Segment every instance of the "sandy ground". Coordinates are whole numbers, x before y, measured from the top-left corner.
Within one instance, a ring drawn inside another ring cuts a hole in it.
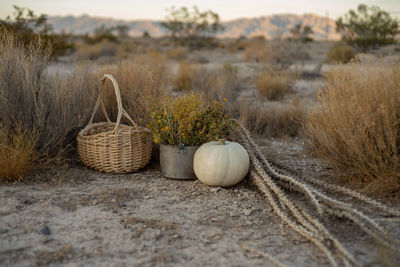
[[[204,186],[198,181],[182,181],[163,178],[155,163],[138,173],[123,175],[104,174],[87,169],[78,163],[39,176],[31,177],[25,182],[17,184],[0,184],[0,266],[66,265],[71,266],[93,265],[100,266],[204,266],[273,266],[264,253],[268,253],[288,266],[326,266],[328,261],[316,247],[293,231],[274,214],[268,202],[247,178],[237,186],[230,188],[213,188]],[[328,180],[333,177],[330,169],[321,162],[306,154],[302,139],[261,139],[257,140],[267,157],[281,166],[301,176],[308,175]],[[400,262],[400,254],[391,254],[381,248],[374,239],[367,236],[347,220],[325,217],[321,219],[328,228],[364,266],[381,266],[388,257],[390,267]],[[245,62],[240,54],[204,51],[190,56],[195,58],[207,57],[207,67],[218,67],[226,61],[238,67],[240,79],[252,78],[256,70],[251,63]],[[293,97],[298,97],[311,106],[315,101],[316,93],[322,83],[321,77],[313,80],[301,79],[295,83]],[[311,71],[322,62],[331,43],[312,43],[308,46],[312,58],[302,66],[304,70]],[[67,76],[73,69],[69,63],[57,62],[52,65],[48,72]],[[400,240],[400,221],[390,224],[382,219],[382,223],[393,237]],[[260,97],[254,87],[241,91],[241,97],[255,103]],[[291,199],[300,205],[306,203],[301,195],[289,193]],[[385,51],[390,55],[396,49],[388,46]],[[330,65],[323,65],[322,70],[327,69]],[[400,58],[397,53],[393,58]]]
[[[58,170],[48,177],[34,177],[22,184],[2,184],[0,188],[0,265],[6,266],[65,265],[74,266],[90,265],[103,266],[204,266],[274,266],[265,256],[266,252],[288,266],[323,266],[328,264],[327,260],[315,246],[294,232],[274,214],[268,202],[247,178],[237,186],[229,188],[218,188],[206,187],[196,180],[186,181],[168,179],[161,176],[155,163],[139,173],[124,175],[103,174],[75,164],[67,168]],[[330,179],[330,170],[317,160],[306,157],[301,139],[285,140],[263,139],[258,141],[268,157],[301,175],[313,175],[322,179]],[[321,218],[331,231],[364,266],[378,266],[382,264],[381,248],[374,239],[367,236],[349,221],[331,218]],[[383,222],[393,237],[400,237],[400,222],[391,225]],[[290,193],[291,198],[299,204],[304,203],[302,196]],[[400,262],[399,254],[390,257],[391,263]]]

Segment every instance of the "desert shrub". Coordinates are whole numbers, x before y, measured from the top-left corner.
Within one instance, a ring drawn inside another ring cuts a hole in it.
[[[237,108],[239,112],[240,121],[244,122],[247,128],[254,133],[271,137],[281,137],[285,136],[294,137],[299,135],[302,131],[306,116],[306,110],[303,105],[299,102],[294,101],[293,103],[283,104],[279,105],[269,104],[266,106],[254,105],[250,105],[247,103],[239,102]]]
[[[267,41],[261,38],[254,38],[245,46],[244,55],[245,59],[249,61],[253,61],[264,65],[271,69],[276,70],[285,70],[289,68],[296,60],[304,60],[310,57],[304,49],[304,43],[299,40],[277,38],[277,39]]]
[[[220,67],[211,69],[206,67],[200,66],[195,67],[186,62],[182,62],[179,66],[177,75],[173,81],[173,86],[179,90],[184,91],[194,91],[198,93],[203,93],[208,98],[222,102],[230,102],[224,108],[230,108],[231,103],[235,100],[240,89],[240,81],[237,75],[238,71],[237,67],[230,65],[232,64],[226,63]]]
[[[84,38],[85,43],[92,45],[106,41],[111,42],[117,42],[118,39],[117,38],[113,33],[114,29],[113,27],[106,27],[105,25],[101,25],[101,26],[95,29],[93,35],[93,36],[86,35]]]
[[[180,91],[188,91],[192,89],[192,85],[194,78],[194,70],[190,63],[184,61],[180,61],[178,68],[178,71],[174,80],[173,79],[173,84],[174,88]]]
[[[116,46],[116,56],[119,60],[128,58],[132,55],[137,52],[138,49],[136,45],[132,42],[124,42]]]
[[[367,192],[377,195],[382,194],[390,194],[400,190],[400,68],[398,64],[390,64],[383,60],[378,60],[367,57],[363,57],[354,62],[334,68],[326,76],[326,87],[319,96],[320,105],[312,111],[307,122],[307,132],[310,142],[310,147],[316,154],[329,161],[348,184],[356,185]]]
[[[80,43],[76,44],[76,54],[79,59],[83,59],[96,60],[102,57],[112,57],[116,56],[117,52],[117,46],[116,44],[106,40],[94,44]]]
[[[187,55],[187,52],[186,48],[172,48],[174,49],[169,49],[166,53],[166,57],[169,59],[182,60],[186,59]]]
[[[17,40],[25,46],[28,47],[32,41],[34,42],[41,38],[42,42],[42,45],[52,49],[50,53],[53,58],[65,54],[68,50],[73,48],[73,44],[68,41],[68,36],[64,34],[55,34],[51,32],[52,27],[47,22],[47,16],[42,14],[43,15],[38,16],[31,10],[22,7],[14,6],[15,11],[13,19],[9,16],[4,20],[0,20],[0,31],[12,32]]]
[[[244,52],[244,56],[247,61],[253,61],[261,63],[265,63],[268,62],[271,56],[271,52],[269,44],[267,43],[265,39],[255,38],[257,39],[252,39],[245,47]]]
[[[389,12],[382,10],[377,6],[368,6],[364,4],[359,4],[356,11],[354,10],[349,10],[349,12],[336,20],[336,30],[342,34],[342,39],[348,43],[348,44],[356,47],[364,52],[369,48],[393,43],[400,30],[400,22],[396,17],[392,17]]]
[[[51,51],[39,41],[33,42],[28,49],[17,41],[14,34],[3,32],[0,36],[0,120],[2,124],[12,128],[16,121],[21,123],[21,130],[25,135],[37,131],[36,148],[38,152],[38,160],[49,159],[55,159],[75,138],[77,131],[87,120],[94,101],[94,93],[96,89],[95,77],[91,74],[88,66],[77,67],[76,71],[69,76],[65,77],[49,75],[46,71]]]
[[[36,152],[35,148],[37,139],[37,133],[34,131],[23,131],[21,125],[17,123],[12,127],[0,126],[0,179],[8,181],[18,181],[24,178],[26,175],[32,171],[36,157]]]
[[[303,61],[309,58],[310,56],[305,49],[305,43],[297,40],[283,39],[278,38],[269,42],[270,51],[274,51],[273,52],[267,63],[272,69],[277,70],[286,70],[296,61]]]
[[[289,40],[297,41],[305,43],[313,41],[312,37],[310,36],[314,33],[312,29],[309,25],[305,25],[301,23],[299,23],[294,26],[294,27],[290,29],[290,33]]]
[[[228,63],[226,63],[219,68],[213,69],[208,69],[205,67],[199,67],[195,69],[194,74],[192,85],[193,90],[204,93],[207,98],[213,99],[221,102],[229,101],[225,105],[225,109],[230,109],[232,104],[236,98],[241,87],[241,83],[237,75],[238,73],[238,68]]]
[[[169,81],[169,76],[166,70],[165,59],[163,61],[153,54],[148,55],[143,55],[138,57],[133,60],[125,60],[115,65],[109,65],[105,66],[99,71],[102,73],[109,73],[113,75],[118,82],[121,91],[124,107],[131,117],[137,122],[143,125],[147,124],[151,117],[150,111],[161,102],[163,102],[167,94]],[[105,106],[115,120],[117,111],[114,91],[111,84],[106,83],[105,97],[106,101]]]
[[[326,61],[328,62],[335,63],[347,63],[354,58],[355,58],[356,54],[354,50],[351,46],[344,44],[340,44],[340,43],[332,46],[328,52],[326,57]]]
[[[218,14],[210,10],[201,12],[195,5],[191,11],[185,7],[178,9],[172,7],[168,11],[168,15],[165,21],[160,24],[171,33],[171,38],[176,44],[187,45],[193,48],[198,48],[202,46],[214,45],[215,41],[213,36],[219,31],[223,29],[223,27],[220,23],[220,19]]]
[[[258,74],[255,80],[255,86],[262,96],[266,97],[269,100],[277,100],[282,98],[291,91],[291,88],[297,76],[296,74],[289,71],[274,71],[266,70],[268,71],[263,71]]]
[[[246,37],[242,36],[238,38],[233,40],[227,41],[223,48],[227,50],[228,52],[233,53],[237,52],[238,51],[245,50],[245,49],[250,41],[248,41]],[[251,60],[251,57],[250,59],[247,60]]]

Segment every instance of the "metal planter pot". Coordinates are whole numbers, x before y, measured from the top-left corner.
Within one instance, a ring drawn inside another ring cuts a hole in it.
[[[193,161],[194,155],[199,146],[178,146],[164,145],[160,144],[160,165],[161,173],[164,177],[178,179],[196,179],[196,177],[193,168]]]

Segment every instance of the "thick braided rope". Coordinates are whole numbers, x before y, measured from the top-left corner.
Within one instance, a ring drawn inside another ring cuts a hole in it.
[[[337,266],[336,260],[334,258],[332,254],[322,242],[318,240],[299,224],[292,220],[279,208],[279,204],[273,199],[272,193],[264,183],[260,176],[254,171],[250,171],[250,175],[255,183],[264,195],[266,195],[271,205],[278,216],[294,230],[306,238],[314,243],[327,257],[332,266]]]
[[[367,221],[371,225],[373,229],[381,235],[381,236],[386,238],[386,233],[384,229],[375,221],[371,218],[367,216],[363,213],[347,203],[330,198],[313,187],[312,186],[300,183],[291,183],[298,187],[304,186],[307,187],[308,191],[311,191],[313,195],[316,194],[322,199],[332,204],[336,204],[336,207],[342,209],[344,206],[350,214],[352,213],[357,216]],[[350,195],[362,201],[386,212],[390,215],[400,214],[400,211],[391,208],[381,203],[371,199],[356,192],[342,187],[330,184],[326,188],[332,189],[333,191],[338,192],[339,191],[347,195]],[[277,179],[281,178],[288,181],[289,176],[280,174],[272,166],[261,152],[257,145],[255,144],[246,128],[238,121],[239,126],[246,136],[249,142],[253,147],[257,154],[272,173],[275,174]],[[301,188],[297,191],[304,192],[305,190]],[[394,240],[395,243],[400,243],[398,240]],[[289,177],[293,180],[297,180],[293,177]],[[366,232],[373,236],[370,231]],[[319,180],[317,184],[322,184]],[[309,178],[315,180],[317,179]],[[319,211],[320,215],[322,213]]]
[[[251,171],[251,175],[260,189],[267,197],[271,203],[274,210],[282,220],[286,222],[291,228],[311,241],[320,249],[323,251],[333,266],[338,266],[328,246],[336,243],[326,229],[322,232],[318,231],[318,227],[312,226],[308,220],[300,214],[306,212],[304,211],[299,212],[296,208],[283,194],[280,189],[274,192],[278,192],[277,197],[279,201],[283,201],[286,207],[288,207],[298,221],[298,222],[289,219],[283,212],[275,202],[273,199],[272,194],[270,190],[271,180],[266,172],[261,168],[258,160],[255,156],[250,148],[249,144],[242,134],[238,133],[242,140],[243,144],[247,149],[252,160],[253,166],[256,171]],[[342,258],[343,262],[353,261],[353,258],[345,259]],[[311,228],[313,233],[312,234],[304,228]],[[346,253],[340,253],[345,257],[350,254]],[[272,184],[272,188],[277,187],[276,185]],[[322,223],[318,225],[322,228]],[[267,188],[266,182],[269,186]],[[304,227],[299,226],[303,224]]]
[[[359,225],[362,230],[373,238],[377,238],[382,244],[392,249],[398,250],[392,246],[390,242],[400,244],[400,241],[396,239],[387,240],[387,235],[385,229],[374,220],[362,212],[358,210],[349,204],[327,196],[318,190],[311,186],[310,187],[311,191],[315,194],[317,198],[320,198],[321,204],[325,213],[330,209],[331,209],[329,213],[334,215],[338,217],[345,217]],[[301,190],[296,186],[292,187],[282,182],[278,182],[279,185],[290,190],[295,190],[299,192],[304,192]],[[368,224],[368,226],[361,222],[363,221]],[[328,208],[330,207],[334,207],[335,209]]]
[[[349,196],[359,200],[383,211],[387,213],[387,215],[398,216],[400,216],[400,210],[397,210],[390,207],[368,197],[355,191],[341,186],[328,183],[325,182],[314,178],[305,176],[306,177],[302,177],[312,183],[322,187],[325,189],[329,190]]]
[[[315,237],[309,235],[310,231],[304,231],[305,227],[313,233],[318,232],[325,237],[324,239],[333,244],[342,256],[343,263],[347,265],[351,263],[357,265],[356,261],[351,255],[327,230],[320,222],[303,210],[299,213],[297,209],[283,194],[277,185],[273,183],[272,179],[278,180],[278,184],[282,184],[283,181],[290,184],[285,186],[305,194],[313,205],[315,206],[320,214],[325,211],[330,214],[340,217],[345,217],[356,223],[363,230],[372,236],[379,239],[382,243],[392,248],[387,240],[384,229],[372,219],[350,205],[327,196],[312,186],[301,182],[293,177],[279,173],[269,162],[252,139],[246,128],[239,122],[240,130],[236,132],[248,151],[253,163],[255,162],[257,173],[252,172],[251,175],[263,193],[268,186],[272,187],[273,191],[280,202],[283,195],[284,204],[293,214],[298,221],[297,223],[292,221],[288,225],[301,234],[315,243],[318,241],[316,245],[326,254],[325,250],[328,248],[328,245],[321,245],[320,241],[316,240],[311,240]],[[346,188],[330,184],[326,184],[313,178],[307,177],[308,181],[317,185],[321,185],[324,189],[351,196],[385,212],[389,215],[397,216],[400,212],[385,205]],[[264,165],[271,174],[271,178],[259,165]],[[337,264],[332,256],[327,256],[333,266]],[[295,227],[299,223],[305,226],[301,228]],[[257,154],[262,163],[259,162],[253,151]],[[362,221],[367,222],[370,228],[368,228]],[[279,217],[283,218],[281,213],[280,215],[274,207]],[[277,208],[283,213],[278,203]],[[267,184],[262,185],[259,182]],[[284,221],[288,219],[287,215]],[[319,197],[322,202],[318,201]]]
[[[246,251],[255,253],[260,255],[266,258],[276,266],[279,267],[285,267],[287,266],[283,264],[270,255],[264,252],[258,251],[244,244],[242,244],[242,249]]]
[[[306,195],[314,205],[317,209],[317,211],[321,214],[323,212],[320,205],[318,201],[307,185],[287,175],[281,174],[276,170],[274,169],[270,163],[265,157],[258,147],[252,139],[249,132],[248,131],[243,124],[239,121],[236,122],[239,124],[241,130],[245,136],[245,138],[249,143],[254,150],[256,154],[261,160],[263,164],[267,167],[269,172],[274,176],[278,178],[286,181],[293,185],[298,186],[302,192],[306,194]]]

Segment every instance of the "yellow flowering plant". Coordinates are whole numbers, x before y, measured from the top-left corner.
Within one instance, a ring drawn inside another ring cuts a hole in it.
[[[163,105],[155,109],[152,113],[152,120],[148,126],[153,132],[155,142],[167,145],[178,145],[182,144],[186,146],[197,146],[210,141],[225,137],[228,134],[233,122],[223,111],[223,104],[216,101],[206,100],[204,96],[200,94],[191,93],[168,101]]]

